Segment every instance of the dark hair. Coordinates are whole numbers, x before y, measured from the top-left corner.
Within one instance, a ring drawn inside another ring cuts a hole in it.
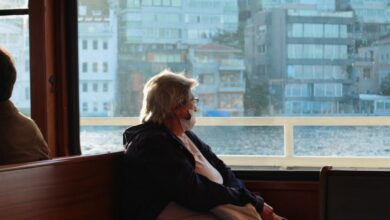
[[[9,53],[4,49],[0,47],[0,101],[5,101],[9,99],[11,97],[14,84],[16,80],[16,69],[14,65],[14,63]]]

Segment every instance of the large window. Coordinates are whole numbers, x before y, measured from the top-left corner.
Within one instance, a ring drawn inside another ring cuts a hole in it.
[[[389,91],[390,79],[388,52],[390,48],[389,30],[382,27],[390,21],[385,16],[360,14],[355,12],[365,1],[352,1],[348,4],[336,6],[322,1],[303,1],[299,4],[285,4],[280,1],[271,5],[257,1],[156,0],[142,1],[119,0],[118,4],[107,0],[79,0],[79,58],[81,134],[81,145],[83,153],[88,154],[122,149],[122,133],[125,128],[138,123],[138,116],[141,106],[143,85],[151,77],[166,68],[187,74],[200,82],[195,92],[200,99],[198,115],[199,119],[195,132],[214,148],[215,153],[231,156],[225,158],[230,164],[288,166],[321,166],[324,161],[345,156],[375,157],[388,154],[388,136],[378,130],[390,123]],[[371,69],[369,81],[363,81],[363,69]],[[360,57],[360,50],[372,51],[370,58]],[[390,10],[389,4],[377,3],[378,10]],[[244,155],[252,155],[256,162],[242,159]],[[311,160],[309,156],[325,156],[324,160]],[[361,144],[351,144],[352,138]],[[381,116],[380,120],[370,116]]]
[[[29,32],[27,4],[27,0],[21,1],[10,1],[0,1],[0,47],[4,48],[9,51],[14,60],[17,71],[17,80],[15,84],[11,100],[20,111],[29,116],[31,113],[31,100],[30,83],[29,40]]]

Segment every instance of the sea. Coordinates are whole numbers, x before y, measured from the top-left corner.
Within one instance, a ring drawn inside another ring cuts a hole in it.
[[[380,156],[390,156],[390,126],[295,126],[293,134],[293,156],[367,156],[371,157]],[[209,145],[214,152],[219,155],[249,155],[284,156],[284,131],[282,126],[196,126],[193,130],[205,143]],[[127,127],[117,126],[80,126],[80,135],[82,154],[93,154],[111,152],[123,150],[123,141],[122,134]]]

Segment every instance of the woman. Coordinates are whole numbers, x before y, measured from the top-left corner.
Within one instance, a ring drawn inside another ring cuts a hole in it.
[[[155,219],[159,220],[200,219],[204,220],[229,219],[261,219],[258,212],[264,220],[276,219],[283,219],[273,213],[272,207],[265,203],[261,197],[255,195],[247,190],[242,181],[236,178],[233,172],[211,151],[210,147],[199,139],[191,130],[195,123],[195,116],[197,99],[193,95],[191,91],[198,83],[194,80],[166,70],[151,78],[145,85],[143,103],[140,116],[142,123],[126,130],[124,134],[125,154],[125,215],[126,219],[144,220]]]

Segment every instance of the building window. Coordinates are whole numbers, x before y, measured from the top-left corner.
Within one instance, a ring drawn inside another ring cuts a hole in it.
[[[84,92],[88,92],[88,83],[83,83],[82,86],[82,91]]]
[[[104,73],[108,72],[108,63],[107,62],[103,62],[103,72],[106,72]]]
[[[82,105],[82,110],[83,112],[87,112],[88,110],[88,103],[87,102],[83,102]]]
[[[104,112],[105,111],[110,111],[110,104],[108,102],[104,102],[103,105]]]
[[[98,92],[98,83],[93,83],[93,92]]]
[[[98,72],[98,64],[99,63],[95,62],[93,64],[93,72],[96,73]]]
[[[103,83],[103,92],[108,92],[108,83]]]
[[[371,72],[370,68],[364,68],[363,71],[363,79],[367,80],[370,79],[371,79]]]
[[[107,41],[103,41],[103,49],[106,50],[108,49],[108,42]]]
[[[88,63],[87,62],[83,62],[82,65],[82,72],[84,73],[88,72]]]
[[[98,49],[98,41],[97,40],[93,40],[93,49],[96,50]]]
[[[161,3],[162,0],[153,0],[153,5],[156,6],[161,6],[162,5],[162,1]]]
[[[25,64],[25,72],[29,72],[30,70],[30,60],[28,59],[26,59]]]
[[[27,87],[25,89],[25,100],[30,100],[30,89],[31,88]]]
[[[82,48],[83,50],[87,50],[88,48],[88,41],[86,40],[82,40]]]
[[[96,112],[98,111],[98,103],[97,102],[93,102],[93,111]]]

